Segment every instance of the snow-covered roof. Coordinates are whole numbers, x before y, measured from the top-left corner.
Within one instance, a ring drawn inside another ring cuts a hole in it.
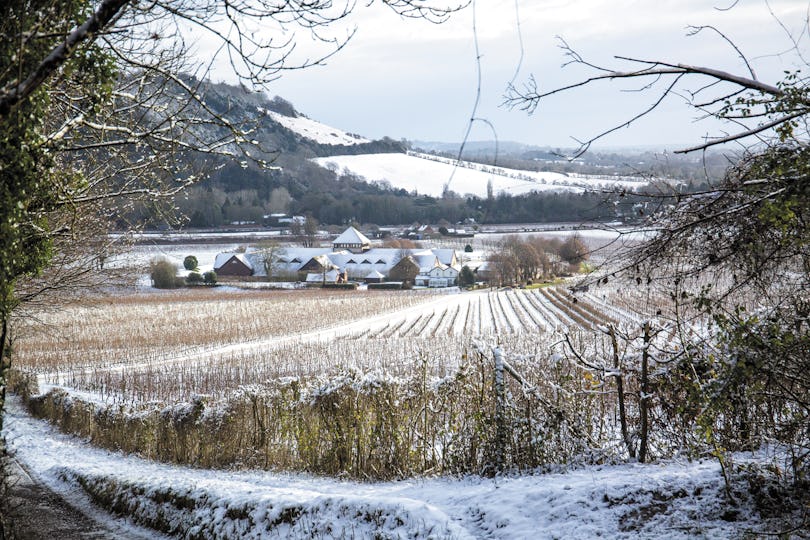
[[[353,227],[349,227],[333,241],[333,245],[369,245],[370,241],[368,238]]]
[[[319,283],[324,281],[329,282],[335,282],[337,279],[339,273],[337,269],[333,269],[326,272],[325,274],[320,272],[312,273],[308,273],[305,281],[308,283]]]
[[[242,253],[238,253],[226,252],[217,254],[215,259],[214,266],[215,270],[220,268],[226,264],[230,259],[235,257],[241,262],[248,268],[253,269],[253,265],[249,259]]]
[[[431,249],[432,253],[437,257],[442,264],[449,266],[453,264],[453,260],[455,256],[455,249],[435,248]]]
[[[383,274],[376,270],[372,270],[366,277],[368,279],[383,279],[384,275]]]
[[[298,264],[302,265],[315,257],[326,255],[330,252],[330,248],[314,248],[292,247],[284,247],[278,249],[275,255],[280,263],[291,263],[298,260]]]

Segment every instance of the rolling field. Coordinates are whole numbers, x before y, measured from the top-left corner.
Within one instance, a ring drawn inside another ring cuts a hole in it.
[[[435,375],[454,368],[464,348],[476,340],[498,342],[516,353],[546,342],[561,331],[595,331],[601,325],[630,323],[638,318],[631,310],[607,303],[593,295],[573,297],[562,288],[480,291],[451,294],[425,292],[397,293],[367,292],[348,295],[318,291],[274,292],[223,292],[204,290],[97,300],[44,315],[41,320],[25,329],[17,347],[17,369],[37,374],[41,385],[57,385],[98,394],[98,398],[117,401],[188,400],[192,394],[209,394],[222,397],[244,385],[284,377],[334,373],[348,368],[375,369],[401,375],[410,371],[419,354],[428,354]]]

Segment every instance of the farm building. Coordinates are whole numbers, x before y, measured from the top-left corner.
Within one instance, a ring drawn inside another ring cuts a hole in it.
[[[426,273],[420,273],[416,278],[415,284],[418,286],[424,286],[434,288],[439,288],[452,286],[456,284],[459,273],[459,270],[453,267],[441,264],[437,264]]]
[[[377,270],[372,270],[364,279],[366,283],[380,283],[384,280],[385,276]]]
[[[244,277],[254,275],[254,266],[245,254],[239,253],[221,253],[216,256],[214,267],[214,271],[220,276],[239,276]]]
[[[370,240],[356,229],[353,227],[349,227],[333,241],[332,245],[334,251],[343,250],[348,250],[353,253],[361,253],[370,249],[371,245]]]
[[[377,274],[381,275],[380,281],[387,279],[416,282],[416,276],[422,276],[419,285],[438,287],[444,278],[447,287],[453,284],[460,269],[459,259],[454,249],[425,249],[371,248],[367,238],[351,227],[336,239],[332,246],[348,246],[340,249],[291,247],[278,247],[271,249],[249,250],[238,258],[251,273],[226,273],[222,275],[251,275],[262,278],[270,274],[275,278],[284,280],[305,281],[309,273],[322,275],[324,271],[338,270],[345,279],[360,282],[376,278]],[[236,254],[224,253],[217,256],[225,262]],[[431,286],[431,271],[434,280]]]
[[[420,266],[414,259],[412,256],[408,255],[399,260],[391,269],[389,273],[389,279],[397,281],[409,281],[413,282],[420,271]]]
[[[341,274],[336,268],[330,270],[325,272],[315,272],[307,273],[305,281],[308,284],[331,283],[339,282]]]

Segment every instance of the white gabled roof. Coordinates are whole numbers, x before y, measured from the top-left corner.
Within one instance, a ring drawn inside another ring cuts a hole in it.
[[[378,271],[377,270],[373,270],[365,277],[368,279],[383,279],[384,275]]]
[[[333,241],[333,244],[342,245],[370,245],[370,240],[356,229],[353,227],[349,227]]]
[[[220,268],[226,264],[231,258],[235,257],[241,262],[248,268],[252,270],[254,267],[250,260],[242,253],[218,253],[215,258],[214,267],[215,270]]]
[[[450,266],[454,262],[453,260],[456,252],[454,249],[440,248],[435,248],[431,250],[436,256],[442,264]]]

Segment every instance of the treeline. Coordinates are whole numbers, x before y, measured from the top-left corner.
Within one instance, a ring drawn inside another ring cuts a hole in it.
[[[226,166],[216,176],[189,190],[175,201],[177,215],[185,216],[185,224],[192,227],[216,227],[237,222],[248,222],[258,225],[266,224],[265,216],[275,213],[294,215],[311,215],[324,225],[341,225],[349,223],[371,223],[379,225],[393,225],[417,222],[432,223],[444,220],[454,223],[470,219],[480,224],[615,220],[630,221],[648,212],[649,206],[660,202],[636,193],[573,192],[536,192],[519,195],[500,194],[491,198],[471,196],[462,197],[452,194],[442,197],[419,195],[377,183],[369,183],[352,174],[328,170],[307,161],[298,161],[277,171],[261,174],[233,165]],[[161,226],[166,220],[166,215],[154,212],[154,208],[143,207],[133,210],[132,219],[148,226]]]
[[[651,151],[622,153],[589,151],[572,161],[565,158],[574,151],[570,149],[535,149],[527,150],[507,149],[496,154],[493,147],[482,147],[474,150],[465,150],[463,159],[470,162],[491,166],[495,165],[509,169],[536,172],[546,171],[567,174],[585,174],[594,175],[652,177],[684,180],[688,182],[701,183],[708,178],[715,181],[720,179],[734,157],[720,152],[708,152],[697,157],[664,152],[655,152]],[[454,160],[458,157],[457,151],[435,150],[428,148],[419,151]]]

